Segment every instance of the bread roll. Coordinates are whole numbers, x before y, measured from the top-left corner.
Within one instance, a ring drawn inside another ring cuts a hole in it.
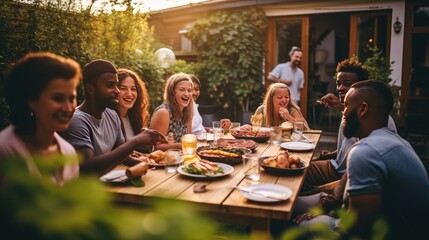
[[[160,150],[157,150],[149,154],[149,158],[155,161],[156,162],[158,162],[164,159],[165,155],[165,153],[164,152]]]
[[[137,177],[142,175],[146,173],[149,168],[149,164],[145,162],[142,162],[126,169],[126,175],[129,179]]]

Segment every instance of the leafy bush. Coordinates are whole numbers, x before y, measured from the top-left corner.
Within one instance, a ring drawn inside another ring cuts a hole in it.
[[[394,61],[389,62],[383,55],[382,49],[375,47],[373,48],[369,48],[370,55],[363,64],[368,70],[370,74],[368,79],[373,79],[381,81],[389,85],[394,96],[394,107],[391,114],[392,118],[394,119],[397,126],[398,126],[399,117],[400,113],[400,87],[395,85],[395,82],[392,82],[391,74],[393,70],[391,65],[394,64]]]
[[[191,29],[189,33],[189,37],[197,47],[201,57],[201,64],[198,68],[198,75],[201,79],[203,87],[203,91],[207,90],[208,94],[212,100],[226,109],[226,114],[233,112],[238,104],[241,111],[249,111],[250,108],[255,108],[262,102],[263,88],[262,82],[263,74],[263,62],[265,50],[265,42],[267,23],[265,15],[263,11],[256,9],[250,8],[237,11],[220,11],[203,18],[197,20],[195,24]]]
[[[109,13],[99,12],[95,15],[91,13],[91,8],[83,9],[75,5],[73,1],[60,3],[29,0],[30,4],[22,4],[12,0],[5,0],[0,2],[0,8],[2,12],[0,19],[0,77],[2,78],[9,65],[30,51],[49,51],[67,57],[73,58],[83,66],[91,60],[101,58],[110,60],[119,67],[129,68],[137,72],[144,80],[150,93],[151,109],[161,104],[164,81],[163,77],[164,71],[159,65],[154,56],[153,43],[153,29],[148,26],[147,15],[135,11],[137,6],[132,5],[130,1],[122,1],[112,0],[111,3],[122,6],[121,11],[113,11]],[[81,86],[78,97],[80,103],[84,96]],[[93,3],[102,1],[96,0]]]

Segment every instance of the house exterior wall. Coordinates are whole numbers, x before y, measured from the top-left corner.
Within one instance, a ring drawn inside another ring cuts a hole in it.
[[[346,12],[358,12],[367,11],[388,10],[392,10],[392,17],[391,22],[394,23],[397,16],[402,25],[405,21],[405,1],[400,1],[326,1],[314,3],[297,3],[293,4],[291,3],[283,5],[274,5],[262,6],[265,12],[268,17],[288,16],[299,15],[306,15],[327,13]],[[396,86],[401,86],[402,80],[403,53],[404,41],[404,33],[403,29],[397,34],[392,30],[390,45],[390,61],[394,61],[392,75],[391,74],[392,81]]]
[[[385,10],[392,10],[392,16],[391,22],[394,23],[397,17],[404,27],[405,17],[405,0],[393,1],[383,1],[354,0],[350,1],[282,1],[254,1],[253,6],[257,6],[263,9],[268,17],[320,14],[325,13],[350,12],[355,12]],[[179,31],[185,29],[198,19],[212,10],[208,6],[213,6],[213,10],[232,8],[245,7],[252,3],[244,4],[239,2],[248,2],[250,1],[218,1],[216,4],[208,5],[202,9],[186,7],[175,10],[162,12],[154,14],[148,22],[155,27],[158,38],[161,42],[170,46],[179,58],[197,54],[193,48],[191,52],[185,51],[181,51],[181,43]],[[402,86],[402,75],[404,40],[404,30],[397,34],[392,30],[390,41],[390,61],[394,61],[393,70],[391,77],[395,85]]]

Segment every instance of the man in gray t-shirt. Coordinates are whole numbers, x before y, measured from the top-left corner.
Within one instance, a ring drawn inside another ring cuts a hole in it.
[[[122,161],[128,158],[134,149],[144,146],[150,145],[154,145],[156,141],[163,142],[167,140],[158,132],[153,130],[144,130],[139,134],[125,142],[121,129],[121,122],[119,117],[113,109],[118,106],[119,98],[118,80],[116,67],[110,62],[105,60],[95,60],[85,65],[82,71],[85,93],[85,99],[77,109],[73,116],[68,129],[62,133],[63,137],[73,145],[78,152],[82,155],[83,159],[81,166],[81,171],[95,173],[101,175],[109,171]]]

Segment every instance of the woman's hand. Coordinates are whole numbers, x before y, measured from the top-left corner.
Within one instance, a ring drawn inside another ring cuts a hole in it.
[[[166,139],[167,141],[167,143],[171,144],[175,143],[174,134],[171,132],[170,131],[167,135]]]
[[[280,116],[285,120],[289,120],[290,114],[287,108],[280,107],[279,112]]]
[[[232,123],[230,119],[222,119],[220,120],[221,124],[221,128],[224,130],[229,130],[231,127]]]

